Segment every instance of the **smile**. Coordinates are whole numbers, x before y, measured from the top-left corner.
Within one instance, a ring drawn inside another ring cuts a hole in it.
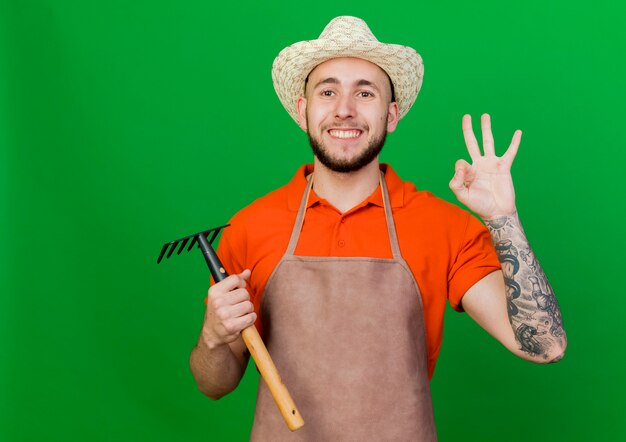
[[[336,129],[332,129],[328,131],[331,136],[338,138],[345,139],[356,138],[360,136],[362,132],[361,130],[346,130]]]

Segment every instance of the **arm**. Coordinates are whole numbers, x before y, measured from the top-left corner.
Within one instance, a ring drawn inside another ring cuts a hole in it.
[[[213,399],[218,399],[233,390],[239,383],[245,371],[249,355],[240,334],[241,330],[253,324],[256,318],[249,294],[246,289],[246,282],[250,275],[250,271],[246,270],[239,274],[230,276],[219,283],[213,285],[209,291],[204,321],[199,339],[190,356],[190,367],[199,389],[207,396]]]
[[[527,240],[516,211],[514,191],[510,170],[521,139],[521,131],[516,131],[510,147],[502,157],[496,157],[491,132],[490,117],[485,114],[482,118],[484,156],[480,151],[472,130],[470,117],[466,115],[463,119],[464,136],[473,164],[460,160],[456,163],[456,173],[449,185],[457,198],[482,218],[490,232],[502,266],[502,271],[493,273],[480,280],[463,296],[463,307],[474,320],[515,354],[525,359],[540,363],[556,362],[562,358],[567,344],[560,311],[556,298],[544,272],[537,260]]]

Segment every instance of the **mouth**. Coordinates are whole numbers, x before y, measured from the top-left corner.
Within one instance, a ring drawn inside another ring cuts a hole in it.
[[[337,128],[328,130],[329,135],[335,138],[344,139],[355,139],[359,137],[363,132],[362,130],[358,129],[340,129]]]

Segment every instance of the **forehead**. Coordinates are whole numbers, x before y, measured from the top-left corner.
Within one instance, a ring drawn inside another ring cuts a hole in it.
[[[342,57],[328,60],[316,66],[310,73],[308,77],[308,84],[315,84],[320,80],[327,78],[335,78],[342,83],[350,83],[361,80],[367,80],[383,87],[389,83],[388,77],[385,71],[377,65],[366,60],[355,58]]]

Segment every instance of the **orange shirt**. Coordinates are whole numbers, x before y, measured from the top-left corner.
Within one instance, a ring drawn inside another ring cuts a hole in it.
[[[427,340],[429,376],[432,376],[442,340],[443,323],[446,300],[457,310],[462,311],[461,298],[472,285],[491,272],[501,268],[488,231],[478,220],[467,212],[425,191],[418,191],[412,183],[403,182],[390,166],[384,164],[380,166],[385,173],[401,253],[411,270],[421,291],[424,307]],[[265,286],[273,270],[286,251],[306,182],[306,175],[314,170],[311,164],[300,168],[288,184],[255,201],[237,213],[230,222],[231,226],[224,230],[217,252],[228,273],[238,273],[247,268],[253,271],[247,287],[258,314]],[[380,186],[365,201],[343,214],[311,190],[304,223],[295,254],[306,256],[359,256],[392,258],[385,218]],[[262,325],[258,319],[257,326],[262,335]]]

